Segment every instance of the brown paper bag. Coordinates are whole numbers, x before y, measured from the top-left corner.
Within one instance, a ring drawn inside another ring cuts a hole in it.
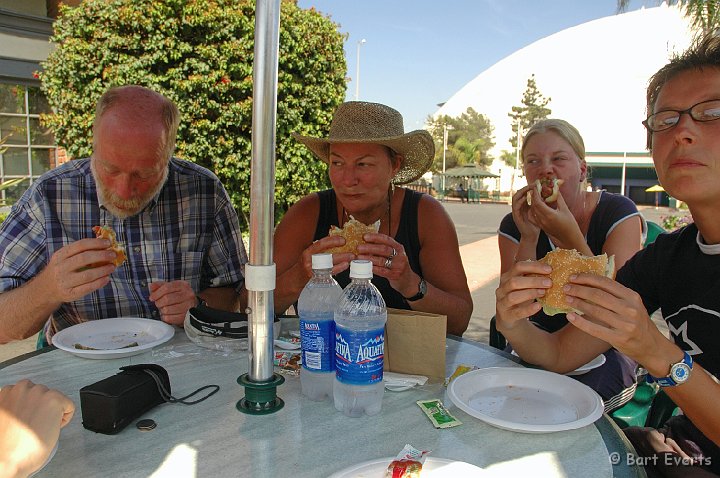
[[[427,376],[436,379],[445,379],[445,358],[447,317],[443,315],[407,310],[403,310],[388,308],[386,330],[384,354],[384,369],[393,372]]]

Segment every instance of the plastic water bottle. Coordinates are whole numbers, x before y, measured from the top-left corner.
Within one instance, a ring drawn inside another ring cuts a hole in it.
[[[373,276],[371,262],[364,260],[353,260],[350,267],[351,282],[345,289],[335,312],[335,354],[336,374],[333,392],[335,408],[350,417],[359,417],[364,413],[370,416],[378,414],[381,410],[384,387],[383,383],[384,329],[387,318],[386,305],[378,289],[370,282]]]
[[[334,312],[342,294],[342,289],[331,275],[333,264],[331,254],[313,254],[312,259],[313,276],[301,293],[298,302],[298,314],[300,318],[301,347],[302,351],[302,370],[300,376],[302,394],[313,400],[319,401],[332,396],[335,373],[335,335]]]

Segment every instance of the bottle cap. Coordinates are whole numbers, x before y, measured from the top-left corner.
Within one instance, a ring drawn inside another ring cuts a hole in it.
[[[371,261],[367,260],[352,260],[350,266],[350,278],[356,278],[371,279],[373,276],[372,269],[373,265]]]
[[[323,269],[330,269],[333,267],[332,254],[326,253],[320,254],[312,254],[312,269],[316,270]]]

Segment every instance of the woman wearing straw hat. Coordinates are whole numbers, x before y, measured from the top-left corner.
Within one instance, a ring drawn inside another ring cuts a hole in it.
[[[399,112],[382,104],[363,102],[346,102],[338,107],[332,121],[328,138],[315,138],[293,134],[295,138],[306,146],[319,158],[328,164],[332,189],[307,195],[289,209],[276,229],[274,251],[278,277],[275,293],[275,309],[282,312],[297,300],[303,288],[312,275],[311,256],[345,244],[340,236],[327,236],[331,225],[342,227],[351,217],[365,224],[380,222],[378,234],[364,234],[365,244],[359,245],[357,258],[371,260],[373,264],[374,283],[380,290],[388,307],[416,310],[448,315],[447,333],[462,335],[467,328],[472,309],[472,302],[460,256],[457,236],[453,224],[441,204],[430,196],[397,186],[414,181],[429,169],[434,155],[434,143],[429,133],[423,129],[404,134],[403,119]],[[342,287],[349,283],[349,262],[357,257],[352,253],[333,253],[333,273]]]

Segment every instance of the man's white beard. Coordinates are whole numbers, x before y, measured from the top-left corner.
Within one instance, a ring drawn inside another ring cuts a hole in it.
[[[154,187],[146,192],[143,196],[125,200],[119,197],[105,186],[99,178],[96,169],[94,157],[90,161],[91,172],[96,184],[99,198],[101,203],[109,213],[122,220],[135,215],[144,209],[152,199],[163,187],[167,179],[169,171],[169,165],[164,168],[162,177]]]

